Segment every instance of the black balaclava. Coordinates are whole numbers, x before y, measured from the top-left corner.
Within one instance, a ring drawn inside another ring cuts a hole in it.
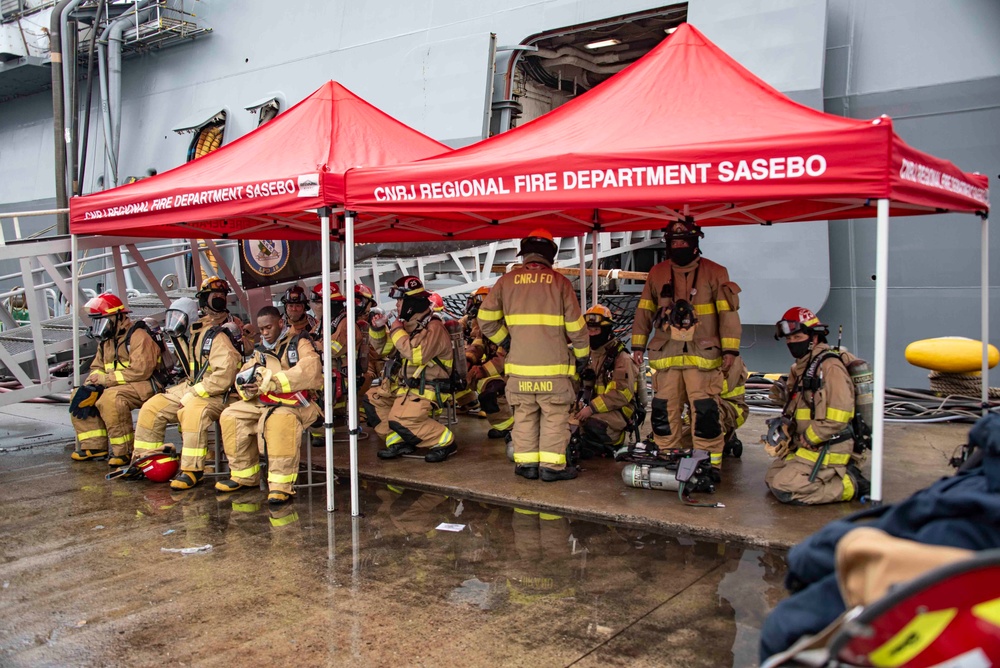
[[[811,337],[810,339],[803,341],[791,342],[787,342],[787,346],[792,356],[796,359],[800,359],[809,354],[814,344]]]
[[[215,293],[207,292],[199,295],[199,308],[213,311],[219,313],[227,311],[228,302],[225,297],[219,296]]]
[[[602,325],[600,334],[596,336],[589,336],[591,350],[595,351],[604,346],[613,336],[612,326],[608,325]]]
[[[402,301],[403,303],[399,315],[402,320],[407,321],[416,314],[423,313],[431,308],[430,300],[425,296],[405,296]]]

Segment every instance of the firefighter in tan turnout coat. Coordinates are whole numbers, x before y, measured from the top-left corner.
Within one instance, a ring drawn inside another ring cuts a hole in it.
[[[720,479],[724,442],[720,413],[720,396],[723,390],[723,378],[739,354],[741,327],[738,311],[738,286],[730,280],[726,268],[701,257],[697,240],[705,235],[692,221],[676,221],[667,228],[665,235],[669,259],[654,266],[649,274],[635,314],[632,345],[635,362],[641,366],[643,352],[648,353],[650,367],[654,370],[651,421],[654,441],[659,450],[677,448],[681,445],[684,405],[689,405],[694,448],[709,452],[715,479]]]
[[[589,339],[577,298],[569,281],[551,268],[558,248],[546,229],[536,229],[522,241],[520,250],[524,263],[522,267],[504,275],[489,292],[479,309],[478,320],[482,335],[509,351],[503,370],[508,376],[506,394],[514,413],[512,436],[514,449],[515,473],[525,478],[551,481],[573,479],[577,474],[575,467],[567,466],[566,451],[570,436],[568,425],[576,394],[574,379],[589,363]]]

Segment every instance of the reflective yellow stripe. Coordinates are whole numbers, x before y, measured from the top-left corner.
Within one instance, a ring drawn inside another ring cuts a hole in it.
[[[721,345],[724,350],[738,350],[740,345],[740,339],[736,338],[721,338]]]
[[[592,402],[595,412],[601,413],[610,411],[609,410],[606,403],[602,397],[598,396],[593,399]]]
[[[692,355],[680,355],[651,360],[649,363],[650,367],[656,370],[661,370],[673,367],[690,366],[707,370],[717,369],[721,367],[722,363],[721,359],[710,360],[700,357]]]
[[[387,335],[387,331],[384,329],[370,329],[369,334],[370,340],[378,342],[379,341],[383,341]]]
[[[395,432],[390,432],[387,436],[385,441],[387,446],[390,446],[402,441],[402,437]]]
[[[740,385],[736,389],[727,392],[723,392],[721,396],[727,399],[745,395],[745,386]]]
[[[81,441],[93,438],[97,438],[106,437],[107,433],[106,429],[98,429],[90,431],[82,432],[77,434],[77,438]]]
[[[849,475],[845,474],[842,479],[843,489],[841,500],[844,501],[849,501],[854,498],[855,492],[853,481]]]
[[[250,513],[259,511],[262,506],[258,503],[237,503],[233,502],[232,505],[232,510],[236,512],[246,513]]]
[[[810,444],[817,445],[823,442],[823,441],[815,432],[810,424],[805,433],[805,438]]]
[[[528,509],[514,508],[514,512],[519,514],[528,515],[537,515],[540,514],[536,511],[530,510]]]
[[[711,303],[705,304],[694,304],[693,307],[696,314],[701,315],[709,315],[717,313],[715,305]]]
[[[109,372],[113,370],[114,368],[114,363],[112,362],[106,362],[104,366],[105,366],[105,372]]]
[[[633,391],[628,388],[623,388],[620,392],[627,401],[631,401],[634,396]]]
[[[416,365],[424,365],[421,346],[417,345],[414,345],[411,347],[412,363]]]
[[[514,423],[514,419],[513,416],[499,423],[492,424],[494,428],[501,431],[505,431],[511,429]]]
[[[727,300],[718,300],[714,303],[718,311],[728,311],[732,310],[730,305]]]
[[[122,372],[120,371],[115,371],[114,376],[118,384],[124,384],[127,382],[126,381]]]
[[[589,346],[584,348],[574,348],[573,351],[576,358],[582,358],[590,356],[590,351]]]
[[[480,308],[477,317],[482,320],[487,321],[497,321],[503,319],[503,314],[502,310],[491,310]]]
[[[502,325],[500,329],[492,335],[488,337],[490,341],[499,345],[509,336],[509,331],[505,325]]]
[[[509,326],[550,326],[565,327],[569,330],[569,325],[566,323],[563,315],[541,314],[511,314],[504,317],[505,322]],[[580,321],[581,326],[577,329],[582,329],[583,325],[583,321],[581,316]]]
[[[633,348],[645,348],[646,344],[648,340],[648,335],[644,335],[634,334],[632,338],[632,344]]]
[[[294,522],[298,521],[299,517],[297,512],[293,512],[285,517],[279,518],[269,518],[272,526],[280,527]]]
[[[542,520],[550,520],[548,521],[562,519],[562,516],[541,512],[540,512],[538,517]]]
[[[854,414],[854,410],[847,411],[828,407],[826,410],[826,419],[832,420],[837,422],[846,423],[850,421]]]
[[[712,452],[714,453],[710,453],[710,463],[712,466],[719,467],[721,466],[723,458],[723,453],[716,453]]]
[[[297,478],[297,472],[283,475],[269,470],[267,478],[269,483],[280,483],[278,484],[286,483],[290,484],[295,482]]]
[[[453,432],[446,427],[444,431],[438,441],[435,447],[440,447],[448,445],[454,438]]]
[[[565,327],[568,332],[574,332],[582,330],[585,326],[585,322],[582,316],[575,321],[565,323]]]
[[[638,304],[638,308],[652,312],[656,312],[656,306],[652,300],[644,299],[640,299]]]
[[[851,454],[828,453],[823,459],[821,465],[825,466],[830,465],[847,465],[850,461]],[[805,448],[798,448],[795,453],[795,456],[814,463],[819,460],[819,453]]]
[[[187,457],[206,457],[208,453],[207,447],[203,448],[194,448],[182,447],[182,456]]]
[[[574,374],[576,366],[567,364],[541,365],[534,365],[514,364],[506,363],[505,368],[510,375],[515,375],[531,377],[536,376],[540,377],[563,376],[570,376]]]
[[[284,372],[280,372],[271,377],[279,384],[283,393],[291,393],[291,386],[286,374]]]
[[[246,469],[239,470],[231,469],[230,473],[233,478],[250,478],[258,474],[260,470],[260,464],[258,463]]]
[[[113,437],[108,440],[112,445],[116,445],[127,444],[133,440],[133,434],[128,434],[118,437]]]
[[[134,440],[134,448],[137,450],[159,450],[163,448],[164,444],[162,441],[158,442],[152,442],[140,440]]]
[[[742,408],[743,407],[737,406],[739,405],[735,406],[737,414],[736,424],[737,428],[742,426],[746,420],[746,416]]]
[[[389,484],[386,485],[386,486],[388,490],[400,495],[404,493],[405,489],[400,487]]]
[[[811,409],[807,408],[800,408],[795,410],[794,417],[797,421],[798,420],[808,421],[812,419]]]
[[[556,453],[545,451],[541,451],[539,454],[539,463],[558,464],[566,464],[566,458],[565,453]]]
[[[199,382],[192,387],[193,392],[201,397],[206,398],[210,396],[203,383]]]
[[[514,461],[518,464],[537,464],[539,461],[539,454],[536,452],[520,453],[514,452]]]
[[[332,341],[331,346],[334,353],[338,353],[342,351],[344,347],[344,346],[337,341]]]

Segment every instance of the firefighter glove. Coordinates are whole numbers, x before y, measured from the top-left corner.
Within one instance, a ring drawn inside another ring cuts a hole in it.
[[[576,373],[578,376],[582,376],[586,370],[588,370],[590,362],[589,356],[584,357],[579,357],[575,359]]]
[[[96,406],[96,402],[103,391],[102,387],[98,385],[82,385],[74,394],[68,411],[75,417],[81,420],[97,416],[98,412]]]

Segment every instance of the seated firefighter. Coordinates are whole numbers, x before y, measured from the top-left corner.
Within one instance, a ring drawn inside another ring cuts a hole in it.
[[[372,386],[372,382],[367,382],[369,388],[363,396],[359,391],[359,398],[366,424],[375,430],[378,437],[385,441],[389,435],[390,429],[387,420],[400,389],[399,376],[399,367],[401,363],[401,356],[388,335],[387,316],[379,309],[372,309],[370,316],[370,344],[375,364],[368,369],[378,372],[372,376],[372,381],[377,377],[379,381],[377,385]]]
[[[171,338],[184,379],[144,403],[138,417],[133,461],[163,449],[163,439],[168,424],[177,423],[182,437],[181,469],[171,483],[172,488],[181,490],[193,488],[203,478],[208,449],[208,432],[218,419],[229,398],[229,393],[242,361],[242,329],[229,318],[226,296],[229,292],[228,284],[217,277],[210,277],[203,282],[197,296],[198,302],[188,298],[175,299],[166,312],[164,331]]]
[[[870,485],[857,466],[859,459],[850,423],[854,415],[854,386],[841,353],[831,349],[827,342],[828,328],[808,309],[793,306],[776,325],[775,339],[785,338],[789,351],[795,359],[786,383],[776,383],[772,390],[772,399],[783,405],[782,415],[769,421],[769,431],[765,438],[765,451],[777,458],[767,472],[765,480],[772,493],[783,503],[810,505],[852,500],[869,494]]]
[[[107,457],[110,446],[109,466],[120,467],[129,464],[134,436],[131,412],[163,388],[153,378],[160,362],[160,350],[143,321],[134,321],[127,316],[129,311],[118,297],[111,293],[102,293],[85,304],[92,321],[90,335],[98,341],[97,350],[84,384],[75,390],[70,406],[71,418],[80,449],[70,455],[76,462]]]
[[[281,313],[271,305],[257,312],[257,326],[262,339],[236,378],[236,388],[242,400],[225,408],[220,417],[224,446],[231,467],[231,479],[216,482],[216,489],[223,492],[233,492],[245,487],[257,487],[260,473],[259,447],[267,457],[268,503],[276,506],[292,500],[299,467],[301,433],[322,413],[313,399],[313,392],[323,386],[322,361],[308,336],[296,334],[281,326]]]
[[[318,325],[316,318],[309,314],[309,301],[305,291],[300,285],[293,285],[286,290],[280,300],[284,310],[284,325],[294,334],[308,333],[317,329]]]
[[[614,321],[610,309],[602,305],[594,305],[584,315],[589,337],[591,353],[590,370],[593,374],[586,374],[593,380],[592,391],[586,376],[582,378],[584,388],[582,405],[574,416],[574,420],[579,426],[580,453],[583,458],[614,455],[616,447],[624,442],[626,433],[636,412],[635,401],[639,370],[632,357],[625,347],[614,335]]]
[[[468,366],[467,387],[477,393],[479,404],[490,426],[488,438],[508,438],[514,423],[512,411],[506,401],[505,394],[507,379],[504,367],[507,350],[482,335],[477,320],[479,308],[489,291],[487,287],[480,287],[468,297],[464,318],[464,331],[467,344],[465,349]]]
[[[450,334],[441,318],[433,312],[428,293],[417,276],[405,276],[395,282],[389,293],[390,298],[396,299],[399,316],[392,326],[389,336],[400,355],[399,380],[400,388],[387,418],[389,431],[386,440],[386,449],[379,451],[378,456],[383,459],[390,459],[413,453],[418,448],[430,448],[423,458],[430,463],[441,462],[457,451],[453,431],[433,418],[434,413],[442,407],[451,389],[451,372],[454,362],[453,348]]]

